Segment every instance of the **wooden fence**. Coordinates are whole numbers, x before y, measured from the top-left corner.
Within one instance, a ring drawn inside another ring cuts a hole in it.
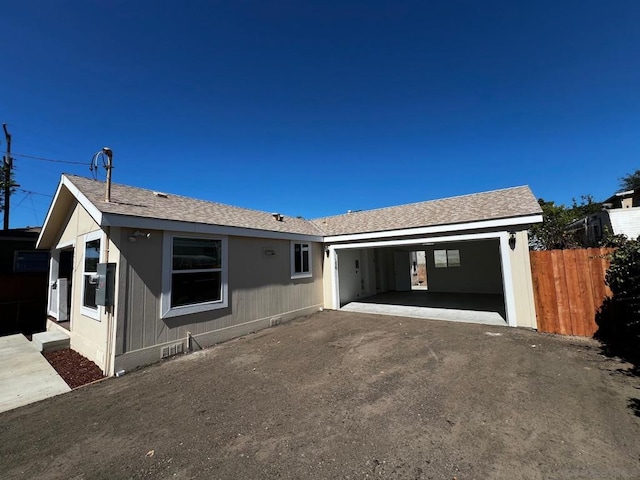
[[[568,335],[592,336],[598,329],[595,319],[596,313],[606,296],[610,296],[611,292],[605,284],[605,275],[609,265],[608,255],[613,249],[590,248],[586,249],[555,250],[549,251],[531,251],[530,253],[538,331]]]

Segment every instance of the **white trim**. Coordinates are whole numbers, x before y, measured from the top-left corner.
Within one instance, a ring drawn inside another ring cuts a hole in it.
[[[305,241],[298,241],[292,240],[290,243],[290,267],[291,279],[309,278],[313,276],[313,246],[311,242]],[[295,244],[307,245],[308,249],[308,265],[309,269],[308,272],[295,272]]]
[[[214,236],[187,234],[177,231],[165,231],[163,235],[162,260],[162,281],[161,304],[161,318],[169,318],[228,307],[228,238],[225,236]],[[221,300],[201,303],[193,305],[187,305],[175,307],[171,307],[172,258],[172,252],[173,238],[177,236],[187,238],[199,238],[215,240],[220,240],[222,249],[221,284]]]
[[[64,242],[59,243],[53,248],[58,250],[63,249],[70,247],[71,247],[75,248],[76,244],[76,240],[75,238]]]
[[[308,242],[323,242],[324,238],[320,235],[311,235],[272,231],[238,227],[186,222],[154,218],[135,217],[117,214],[104,214],[102,220],[102,225],[106,226],[130,228],[160,230],[199,235],[217,235],[290,240],[298,240]]]
[[[340,249],[357,249],[377,247],[387,247],[405,245],[431,244],[488,239],[498,239],[500,243],[500,249],[503,286],[503,292],[508,326],[517,326],[515,303],[515,294],[513,286],[509,241],[509,232],[501,232],[491,232],[440,237],[402,240],[394,240],[333,245],[329,246],[331,264],[332,302],[333,309],[339,309],[339,277],[337,257]]]
[[[86,244],[91,241],[96,240],[100,240],[100,245],[99,262],[102,262],[104,257],[105,243],[105,238],[103,230],[99,230],[88,233],[83,236],[82,261],[81,285],[80,288],[81,293],[80,302],[80,313],[84,316],[100,321],[100,306],[96,306],[96,308],[86,307],[84,303],[85,273],[85,266]]]
[[[39,234],[38,238],[36,242],[36,248],[40,248],[40,243],[42,240],[45,231],[46,231],[49,220],[54,208],[54,206],[57,202],[60,194],[63,183],[61,178],[61,180],[59,183],[51,203],[44,221],[43,226]]]
[[[515,327],[517,325],[515,302],[515,294],[513,286],[513,282],[510,251],[509,240],[509,232],[502,232],[500,236],[500,248],[502,271],[504,300],[507,319],[507,325]]]
[[[338,263],[338,254],[333,246],[329,246],[329,257],[331,272],[331,282],[332,308],[338,311],[339,307],[339,286]]]
[[[403,245],[432,244],[459,241],[476,240],[482,239],[499,238],[503,232],[484,232],[486,233],[481,233],[458,235],[454,235],[438,237],[425,237],[416,239],[394,240],[377,241],[357,243],[331,245],[329,248],[340,249],[366,248],[392,246]]]
[[[470,230],[528,225],[536,223],[542,222],[542,215],[532,215],[530,216],[473,222],[458,224],[452,224],[415,228],[375,232],[342,235],[328,236],[324,237],[324,242],[338,242],[363,240],[414,235],[426,235],[438,233],[452,232]]]
[[[85,209],[96,223],[101,226],[102,222],[102,213],[80,190],[73,184],[69,178],[64,175],[62,177],[61,183],[65,185],[69,190],[72,194]]]

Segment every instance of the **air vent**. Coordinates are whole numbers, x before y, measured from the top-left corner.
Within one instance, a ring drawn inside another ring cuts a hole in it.
[[[153,192],[154,196],[161,198],[168,198],[168,194],[167,194],[163,192],[155,191]]]

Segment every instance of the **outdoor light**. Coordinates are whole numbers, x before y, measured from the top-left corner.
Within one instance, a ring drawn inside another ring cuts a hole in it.
[[[152,233],[145,233],[138,230],[137,230],[131,234],[127,239],[131,242],[136,242],[138,238],[142,237],[145,238],[150,238],[151,234]]]
[[[514,231],[510,232],[509,233],[509,238],[508,242],[511,249],[514,250],[516,245],[516,232],[512,232]]]
[[[329,258],[330,254],[330,250],[329,247],[326,247],[325,250],[326,257]]]

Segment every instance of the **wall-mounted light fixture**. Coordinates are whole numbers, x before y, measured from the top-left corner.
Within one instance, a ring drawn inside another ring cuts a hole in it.
[[[511,249],[514,250],[516,245],[516,232],[512,231],[510,232],[509,233],[509,238],[508,242]]]
[[[330,251],[329,247],[326,247],[325,250],[325,254],[328,259],[330,255]]]
[[[151,234],[152,233],[147,232],[147,233],[137,230],[131,234],[127,239],[131,242],[136,242],[138,238],[150,238]]]

